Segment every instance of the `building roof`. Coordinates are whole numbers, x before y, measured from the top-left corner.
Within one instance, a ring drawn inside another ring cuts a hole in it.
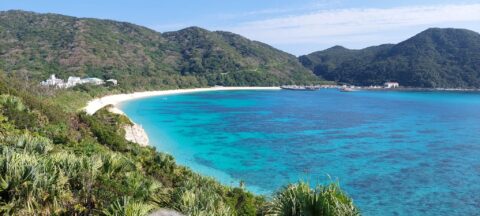
[[[98,78],[84,78],[84,80],[89,80],[100,81],[104,81],[102,79]]]

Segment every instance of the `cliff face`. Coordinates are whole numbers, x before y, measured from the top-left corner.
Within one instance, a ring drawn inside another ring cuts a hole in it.
[[[147,134],[141,125],[139,125],[135,123],[132,124],[134,125],[126,125],[124,126],[125,134],[125,139],[132,142],[136,143],[142,146],[148,146],[149,144],[149,139]]]
[[[131,124],[125,124],[124,123],[123,128],[125,132],[125,139],[132,142],[136,143],[142,146],[148,146],[149,144],[149,140],[148,135],[141,125],[137,124],[130,119]],[[109,105],[108,110],[109,112],[125,116],[127,118],[128,118],[123,111],[122,111],[114,106]]]

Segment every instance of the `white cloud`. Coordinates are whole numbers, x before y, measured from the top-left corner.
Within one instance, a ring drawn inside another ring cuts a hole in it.
[[[469,23],[480,21],[480,4],[462,4],[457,5],[416,6],[408,7],[400,7],[381,9],[380,8],[324,10],[306,14],[246,22],[229,29],[234,32],[241,34],[253,39],[277,45],[291,45],[297,43],[326,43],[319,40],[330,40],[335,43],[349,41],[367,44],[374,42],[369,40],[374,40],[387,32],[397,32],[401,34],[402,31],[421,26],[442,26],[446,24]]]
[[[326,8],[326,7],[330,7],[338,3],[338,0],[316,0],[309,3],[287,7],[269,8],[244,12],[240,13],[216,14],[217,17],[221,19],[230,19],[232,20],[242,18],[257,18],[263,16],[269,16],[288,15],[294,13],[303,13],[310,12]]]

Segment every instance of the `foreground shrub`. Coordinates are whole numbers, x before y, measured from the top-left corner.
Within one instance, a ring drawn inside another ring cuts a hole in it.
[[[135,216],[148,215],[155,207],[154,205],[148,204],[145,203],[132,201],[133,200],[128,197],[123,197],[122,199],[115,202],[106,210],[102,211],[107,216]]]
[[[312,190],[307,182],[299,182],[299,183],[290,185],[284,188],[275,194],[273,200],[268,209],[268,215],[277,216],[340,216],[347,216],[360,215],[359,210],[354,206],[353,202],[340,188],[337,183],[332,183],[326,186],[318,185]]]
[[[235,215],[233,209],[226,204],[221,196],[221,191],[225,189],[217,183],[211,179],[195,175],[193,177],[183,183],[184,184],[175,191],[173,196],[177,204],[174,209],[187,215],[206,216],[214,216]]]

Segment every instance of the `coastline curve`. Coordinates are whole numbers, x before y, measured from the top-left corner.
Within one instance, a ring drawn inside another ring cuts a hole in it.
[[[209,88],[204,88],[184,89],[166,90],[154,91],[136,92],[128,94],[120,94],[110,95],[99,98],[94,99],[88,102],[86,106],[81,110],[84,110],[87,114],[92,115],[97,111],[108,105],[113,105],[116,111],[121,111],[117,105],[122,102],[130,100],[138,99],[142,98],[158,96],[167,95],[180,94],[201,92],[216,91],[242,90],[281,90],[281,87],[211,87]]]

